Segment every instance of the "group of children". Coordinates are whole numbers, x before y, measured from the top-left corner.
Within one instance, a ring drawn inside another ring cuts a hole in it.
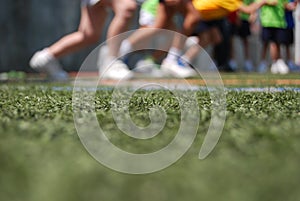
[[[243,2],[239,0],[145,0],[141,7],[139,23],[141,28],[136,31],[124,40],[120,37],[117,37],[113,40],[107,40],[107,55],[100,68],[100,74],[109,79],[120,79],[133,77],[133,73],[126,64],[123,56],[134,51],[139,44],[159,34],[161,29],[166,29],[175,31],[181,34],[175,34],[168,53],[161,63],[161,73],[168,74],[177,77],[189,77],[194,76],[196,72],[190,64],[200,50],[199,46],[204,47],[210,44],[214,44],[219,43],[222,39],[217,26],[220,20],[228,16],[231,12],[236,12],[249,14],[250,18],[260,9],[260,16],[262,27],[262,38],[264,42],[263,61],[266,55],[267,45],[270,44],[270,53],[273,63],[271,67],[271,73],[287,73],[288,69],[280,56],[280,44],[291,44],[293,36],[287,38],[284,31],[287,26],[285,11],[293,11],[296,7],[296,3],[285,0],[258,0],[254,2]],[[61,80],[67,79],[67,74],[58,62],[59,58],[92,44],[97,43],[103,31],[104,24],[107,14],[107,8],[110,7],[114,13],[114,17],[109,26],[107,34],[108,39],[118,35],[124,32],[128,29],[128,25],[137,7],[135,0],[82,0],[81,18],[78,30],[74,33],[68,34],[52,45],[34,54],[30,61],[30,66],[38,71],[47,73],[52,79]],[[186,41],[186,36],[193,36],[197,36],[197,43],[200,45],[193,45],[185,52],[183,52]],[[178,12],[183,18],[180,28],[176,28],[173,18]],[[157,56],[156,52],[151,52],[150,58],[155,61]],[[265,71],[266,64],[263,70],[262,63],[260,66],[261,73]],[[245,41],[249,33],[245,33]],[[243,23],[248,25],[245,18]]]

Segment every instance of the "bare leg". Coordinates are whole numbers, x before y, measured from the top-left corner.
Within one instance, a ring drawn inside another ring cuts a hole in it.
[[[200,15],[198,11],[196,10],[192,4],[192,2],[189,2],[182,5],[184,7],[185,21],[184,19],[182,34],[184,35],[178,34],[176,34],[174,38],[174,40],[172,46],[173,47],[177,49],[183,49],[186,39],[185,35],[186,36],[190,36],[193,33],[195,25],[200,22]]]
[[[280,45],[277,43],[271,42],[270,45],[270,55],[273,62],[274,62],[280,58]]]
[[[262,50],[262,54],[261,61],[265,61],[266,59],[267,51],[268,47],[268,43],[266,42],[264,42]]]
[[[248,38],[243,38],[242,40],[244,48],[244,56],[246,60],[249,60],[250,58],[249,51],[249,47]]]
[[[128,27],[128,23],[133,16],[133,14],[136,9],[136,4],[134,0],[112,0],[111,3],[112,8],[115,14],[115,15],[112,21],[108,30],[107,37],[109,39],[118,35],[126,31]],[[120,45],[122,41],[121,37],[120,39],[116,38],[108,43],[109,51],[109,55],[116,57],[118,56]]]
[[[102,29],[103,25],[105,21],[106,13],[104,6],[100,3],[99,3],[91,7],[83,7],[81,10],[81,19],[78,31],[65,36],[55,43],[49,47],[49,51],[54,57],[58,58],[78,50],[91,44],[96,43],[99,39]]]
[[[210,30],[210,35],[209,33],[210,37],[210,42],[212,45],[216,45],[222,42],[222,36],[220,32],[218,27],[212,27]]]
[[[286,59],[287,61],[291,61],[291,57],[292,59],[291,54],[290,47],[287,43],[287,45],[285,45],[286,53]]]
[[[217,27],[213,27],[208,30],[203,32],[198,35],[199,41],[199,46],[197,45],[195,45],[188,49],[184,55],[184,59],[185,58],[189,61],[193,60],[196,56],[200,53],[201,49],[200,47],[205,48],[209,45],[212,44],[218,44],[222,39],[222,38]]]
[[[159,29],[165,29],[163,28],[174,29],[174,27],[175,27],[173,23],[172,18],[174,14],[174,9],[176,8],[169,7],[163,4],[159,4],[157,12],[157,16],[154,24],[152,28],[148,27],[148,29],[141,29],[137,31],[134,32],[128,39],[133,48],[137,47],[139,43],[140,44],[150,39],[156,34],[159,33]]]

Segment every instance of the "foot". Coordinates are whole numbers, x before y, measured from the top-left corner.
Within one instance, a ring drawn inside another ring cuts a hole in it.
[[[246,72],[253,72],[254,70],[254,68],[252,62],[250,60],[246,60],[245,63],[245,67],[244,68]]]
[[[261,61],[258,67],[257,72],[262,73],[266,73],[268,70],[268,66],[266,61]]]
[[[287,63],[289,68],[291,72],[300,72],[300,65],[295,64],[293,61],[288,61],[288,63]]]
[[[120,60],[118,59],[117,59],[110,62],[107,62],[106,65],[102,66],[100,69],[100,76],[105,79],[118,80],[127,80],[133,78],[133,72],[130,71],[127,65]]]
[[[278,67],[276,62],[274,62],[273,64],[272,62],[271,68],[272,69],[270,69],[272,74],[278,74],[279,72]]]
[[[232,69],[235,71],[239,70],[238,69],[238,65],[237,62],[233,59],[232,58],[229,62],[229,65],[231,68]]]
[[[136,63],[136,67],[132,70],[138,73],[146,74],[150,76],[150,77],[159,78],[164,77],[164,72],[160,69],[158,64],[156,64],[152,58],[145,58],[147,59],[140,60]]]
[[[43,49],[43,50],[36,52],[31,59],[29,64],[30,64],[31,67],[39,72],[41,72],[46,73],[49,78],[56,81],[65,81],[68,79],[68,75],[62,68],[60,64],[56,58],[52,56],[48,49]]]
[[[131,79],[133,76],[133,72],[131,72],[126,64],[122,61],[113,57],[109,56],[109,50],[107,46],[104,46],[100,49],[99,54],[98,60],[97,62],[97,66],[99,70],[99,75],[101,78],[114,80]]]
[[[197,75],[196,71],[193,69],[188,65],[186,65],[182,62],[175,61],[173,60],[169,60],[165,59],[162,63],[161,68],[162,70],[165,74],[173,76],[179,78],[185,78],[192,77]]]
[[[289,73],[289,69],[287,65],[282,59],[278,59],[276,62],[278,73],[282,74],[286,74]]]

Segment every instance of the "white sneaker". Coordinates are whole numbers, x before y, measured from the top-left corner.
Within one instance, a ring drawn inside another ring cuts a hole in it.
[[[119,80],[126,79],[130,79],[133,77],[133,73],[129,70],[128,66],[123,62],[121,60],[115,59],[108,55],[109,53],[108,46],[103,46],[99,51],[98,59],[97,61],[97,65],[99,72],[99,76],[100,76],[105,79]]]
[[[170,75],[179,78],[186,78],[190,77],[195,76],[197,75],[196,71],[190,67],[185,65],[179,65],[177,61],[171,60],[166,60],[166,59],[162,62],[161,67],[162,70],[165,74]]]
[[[245,67],[244,68],[246,72],[253,72],[254,70],[254,68],[252,62],[250,60],[246,60],[245,63]]]
[[[142,59],[140,60],[136,63],[136,64],[135,68],[133,70],[138,73],[151,73],[153,68],[155,68],[155,62],[151,59]]]
[[[36,52],[31,59],[29,63],[32,68],[40,72],[46,73],[52,80],[61,81],[65,81],[68,79],[68,75],[62,68],[57,59],[52,56],[49,52],[48,49],[43,49],[43,50]]]
[[[100,71],[100,76],[105,79],[120,80],[127,80],[133,78],[133,72],[130,71],[127,65],[120,60],[116,59],[117,60],[113,60],[110,64],[108,61],[107,65],[101,67],[99,73]]]
[[[278,59],[276,62],[278,73],[282,74],[286,74],[289,73],[289,68],[285,62],[281,59]]]
[[[138,73],[140,73],[144,74],[149,75],[149,77],[157,78],[161,78],[164,77],[164,73],[160,68],[159,70],[159,65],[154,62],[151,58],[146,59],[140,60],[136,63],[136,67],[132,70]]]
[[[266,61],[261,61],[258,67],[257,72],[262,73],[266,73],[268,70],[268,66]]]
[[[278,67],[277,62],[273,62],[275,63],[272,63],[271,68],[272,69],[270,69],[272,74],[278,74],[279,72],[279,71]]]

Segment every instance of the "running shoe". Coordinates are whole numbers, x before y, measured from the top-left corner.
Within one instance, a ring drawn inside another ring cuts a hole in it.
[[[118,59],[117,59],[108,64],[107,62],[107,65],[102,67],[100,71],[100,76],[105,79],[118,80],[127,80],[133,78],[133,72],[129,70],[128,66],[125,63]]]
[[[185,78],[192,77],[197,75],[196,71],[188,65],[185,65],[183,62],[171,60],[167,60],[165,59],[162,63],[161,68],[163,72],[167,75],[170,75],[179,78]]]
[[[52,80],[57,81],[67,81],[68,79],[68,74],[62,68],[60,64],[56,58],[52,56],[48,50],[49,49],[43,49],[43,50],[36,52],[31,59],[29,63],[31,67],[39,72],[46,73],[48,77]]]
[[[165,76],[163,71],[159,68],[159,65],[155,63],[153,59],[151,57],[144,59],[140,60],[136,63],[136,67],[132,70],[135,72],[147,75],[150,77],[157,78],[161,78]]]
[[[268,71],[268,67],[267,62],[263,60],[264,61],[261,61],[258,67],[257,72],[262,73],[266,73]]]
[[[276,62],[278,73],[282,74],[286,74],[289,73],[289,68],[286,63],[285,63],[283,59],[278,59]]]
[[[99,71],[99,75],[101,78],[114,80],[118,80],[129,79],[133,78],[133,72],[129,70],[128,66],[122,61],[119,59],[114,59],[108,55],[108,47],[106,46],[104,46],[100,49],[97,64]]]

